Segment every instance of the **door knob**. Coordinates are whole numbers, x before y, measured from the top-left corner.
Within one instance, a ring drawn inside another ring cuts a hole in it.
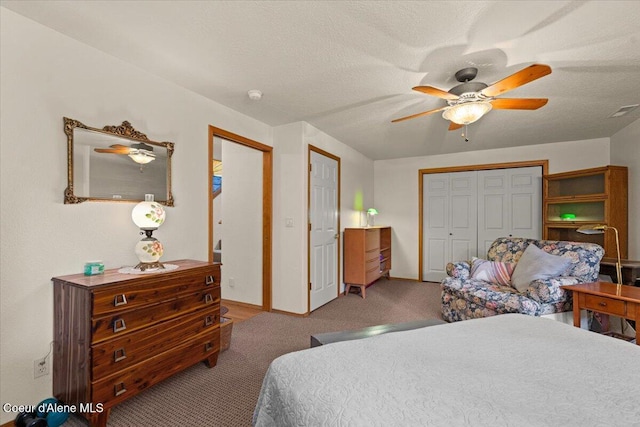
[[[339,237],[339,233],[337,233],[334,235],[334,239],[338,239]]]

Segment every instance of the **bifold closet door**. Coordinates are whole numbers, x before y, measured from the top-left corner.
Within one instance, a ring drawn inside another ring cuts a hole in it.
[[[446,264],[452,260],[469,259],[477,254],[477,172],[456,172],[439,174],[424,174],[423,179],[423,281],[441,281],[446,275]]]
[[[495,239],[499,237],[521,237],[538,239],[542,238],[542,201],[541,197],[542,181],[542,167],[529,167],[478,171],[478,247],[477,252],[479,258],[485,258],[488,250]]]

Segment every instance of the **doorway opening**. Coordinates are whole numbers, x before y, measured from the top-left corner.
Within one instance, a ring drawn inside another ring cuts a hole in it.
[[[218,194],[229,194],[221,192],[224,186],[223,176],[236,176],[242,179],[242,171],[229,169],[234,165],[228,164],[214,148],[214,139],[219,139],[230,142],[234,150],[248,148],[256,151],[252,153],[254,159],[256,153],[261,155],[259,162],[261,166],[261,213],[260,224],[261,240],[257,249],[261,250],[262,257],[261,270],[262,287],[261,291],[262,299],[261,305],[263,311],[271,311],[272,307],[271,283],[272,269],[272,147],[210,125],[209,130],[209,164],[208,177],[209,211],[209,233],[208,256],[210,263],[219,256],[222,261],[224,256],[222,239],[217,239],[216,228],[223,220],[215,215],[214,208],[220,201]]]

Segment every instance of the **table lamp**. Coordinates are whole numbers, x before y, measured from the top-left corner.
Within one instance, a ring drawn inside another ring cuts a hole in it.
[[[138,203],[134,208],[132,212],[132,220],[142,230],[140,234],[147,235],[135,245],[135,252],[140,262],[135,268],[144,271],[151,268],[164,268],[163,264],[158,261],[163,254],[163,248],[162,243],[152,236],[153,232],[165,221],[165,212],[161,204],[155,202],[153,194],[145,194],[145,201]]]
[[[578,228],[577,232],[584,234],[603,234],[607,230],[612,230],[615,232],[616,244],[616,252],[617,258],[616,267],[617,283],[618,287],[617,292],[619,294],[621,290],[622,281],[621,266],[620,250],[619,245],[619,239],[618,230],[614,227],[598,224],[594,224],[590,225],[585,225]]]
[[[374,216],[378,214],[378,211],[374,208],[369,208],[367,211],[367,227],[371,227],[374,226]]]

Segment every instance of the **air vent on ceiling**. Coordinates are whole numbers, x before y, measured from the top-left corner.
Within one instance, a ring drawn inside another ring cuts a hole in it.
[[[620,107],[618,110],[608,117],[620,117],[632,111],[637,108],[640,104],[632,104],[634,105],[629,105]]]

